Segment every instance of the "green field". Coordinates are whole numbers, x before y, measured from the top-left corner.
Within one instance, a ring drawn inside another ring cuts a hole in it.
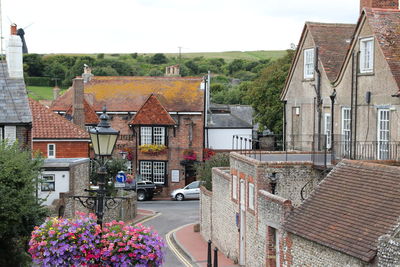
[[[28,96],[29,97],[36,100],[52,100],[53,98],[53,88],[51,87],[33,86],[27,86]],[[64,93],[62,92],[65,92],[65,90],[61,89],[60,95]]]
[[[253,60],[255,61],[265,59],[271,59],[273,60],[281,57],[285,55],[286,50],[261,50],[259,51],[237,51],[215,52],[206,52],[184,53],[181,54],[182,58],[193,58],[197,57],[212,58],[223,58],[227,63],[235,59],[240,59]],[[122,56],[128,56],[131,54],[123,53],[116,53],[114,54],[110,53],[108,54],[104,54],[105,58],[118,58]],[[97,54],[62,54],[68,56],[91,56],[96,57]],[[177,57],[180,55],[177,53],[163,53],[169,57]],[[153,53],[137,53],[140,55],[148,55],[150,56],[155,54]],[[53,55],[52,53],[48,55]]]

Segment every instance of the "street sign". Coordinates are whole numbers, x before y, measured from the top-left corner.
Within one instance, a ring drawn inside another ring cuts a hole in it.
[[[114,184],[115,188],[124,188],[125,187],[125,183],[121,183],[117,182]]]
[[[125,173],[122,171],[118,172],[118,173],[116,177],[116,182],[119,183],[124,183],[126,182],[126,178],[127,178]]]

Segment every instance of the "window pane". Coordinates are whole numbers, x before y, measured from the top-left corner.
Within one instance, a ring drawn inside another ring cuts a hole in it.
[[[140,173],[142,177],[142,180],[145,181],[147,180],[152,181],[152,162],[148,161],[141,161],[140,164]]]
[[[141,127],[141,145],[146,144],[152,144],[152,128],[150,127]]]
[[[164,145],[165,143],[165,127],[154,127],[154,144],[160,144]]]
[[[153,182],[155,183],[164,184],[165,178],[165,162],[154,162],[153,165]]]

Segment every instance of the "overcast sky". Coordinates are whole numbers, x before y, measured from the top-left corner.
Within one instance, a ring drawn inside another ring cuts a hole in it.
[[[98,0],[2,0],[2,10],[3,36],[8,38],[10,21],[22,28],[34,23],[25,29],[25,36],[30,53],[89,53],[178,52],[178,47],[182,47],[182,52],[209,52],[263,50],[279,50],[289,48],[291,43],[297,44],[305,21],[355,23],[359,14],[359,0],[116,0],[112,1]]]

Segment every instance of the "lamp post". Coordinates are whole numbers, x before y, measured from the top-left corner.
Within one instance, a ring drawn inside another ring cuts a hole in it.
[[[94,190],[84,190],[95,194],[95,196],[73,196],[74,199],[78,199],[84,207],[91,209],[94,209],[97,217],[97,224],[102,226],[105,207],[110,208],[115,207],[119,204],[116,200],[116,198],[108,197],[106,195],[106,177],[107,173],[106,164],[106,158],[111,156],[113,152],[119,133],[119,132],[110,127],[109,122],[108,124],[109,117],[106,113],[106,107],[103,108],[103,113],[100,117],[100,122],[96,127],[89,130],[91,140],[94,153],[97,158],[100,167],[97,173],[99,174],[98,189]]]
[[[273,173],[267,177],[270,179],[271,191],[272,194],[276,194],[275,193],[277,181],[278,180],[277,173]]]

